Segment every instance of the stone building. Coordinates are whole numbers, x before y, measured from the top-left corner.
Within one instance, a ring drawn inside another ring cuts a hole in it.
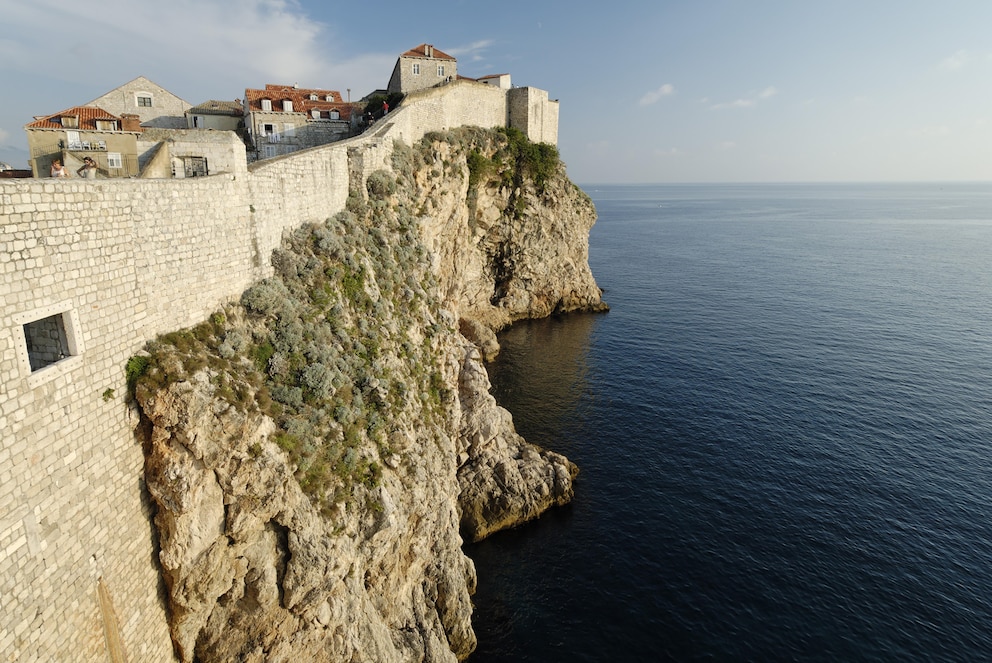
[[[84,157],[88,156],[95,160],[98,168],[97,177],[104,178],[128,177],[138,175],[138,161],[137,138],[141,133],[137,115],[117,116],[100,107],[92,106],[81,106],[67,109],[48,116],[36,116],[35,121],[24,126],[28,141],[31,169],[34,177],[48,177],[52,162],[58,158],[72,174],[82,165]]]
[[[141,125],[145,127],[162,128],[187,128],[186,112],[192,107],[189,103],[144,77],[141,76],[85,104],[89,106],[97,106],[117,115],[131,114],[137,116]]]
[[[512,86],[510,74],[506,73],[504,74],[493,74],[487,75],[474,79],[478,82],[503,89],[511,89]]]
[[[240,100],[226,101],[208,100],[186,111],[186,129],[208,129],[236,131],[243,126],[244,116],[244,108]]]
[[[339,91],[334,90],[301,88],[297,86],[267,84],[264,89],[246,89],[244,103],[245,120],[249,141],[249,157],[253,159],[265,159],[291,153],[306,148],[338,141],[351,136],[353,115],[357,120],[361,113],[353,112],[356,106],[343,100]]]
[[[388,93],[398,93],[407,94],[414,91],[425,89],[457,79],[457,59],[425,43],[418,46],[400,55],[394,67],[387,89]]]
[[[224,173],[236,173],[246,167],[246,152],[244,143],[236,131],[189,129],[146,129],[138,139],[139,158],[142,178],[178,178],[200,177]]]

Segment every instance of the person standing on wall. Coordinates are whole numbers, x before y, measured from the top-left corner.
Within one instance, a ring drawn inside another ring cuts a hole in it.
[[[385,116],[389,111],[389,107],[388,103],[384,99],[383,104],[383,116]]]
[[[83,164],[76,172],[82,177],[88,179],[96,179],[97,166],[94,160],[88,156],[84,157]]]
[[[54,178],[69,178],[69,173],[65,167],[62,164],[60,160],[56,159],[57,160],[53,160],[50,171],[50,176]]]

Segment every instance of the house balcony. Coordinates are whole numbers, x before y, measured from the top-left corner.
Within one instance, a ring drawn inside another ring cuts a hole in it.
[[[107,151],[106,141],[101,140],[95,141],[78,141],[68,142],[59,140],[59,149],[66,149],[70,151]]]

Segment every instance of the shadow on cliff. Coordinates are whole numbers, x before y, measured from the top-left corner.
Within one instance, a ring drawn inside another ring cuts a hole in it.
[[[171,623],[171,614],[168,588],[166,584],[160,558],[161,547],[159,534],[155,521],[157,513],[157,508],[149,492],[145,475],[145,468],[143,467],[137,481],[141,512],[146,518],[151,553],[149,561],[156,572],[157,579],[156,588],[156,595],[163,612]],[[148,460],[151,443],[152,423],[144,414],[133,397],[129,394],[128,399],[129,416],[138,418],[138,423],[133,429],[134,440],[142,449],[143,457]],[[178,660],[178,653],[173,642],[174,653]]]

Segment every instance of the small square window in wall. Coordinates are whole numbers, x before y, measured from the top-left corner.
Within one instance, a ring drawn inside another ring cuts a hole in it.
[[[152,107],[152,96],[138,95],[137,98],[137,105],[140,107]]]
[[[61,313],[38,320],[23,325],[23,330],[26,341],[29,363],[32,372],[42,369],[70,356],[63,317]]]
[[[413,63],[412,66],[412,74],[415,75],[419,75],[420,73],[420,64],[418,63]]]
[[[123,168],[123,164],[122,159],[120,153],[112,152],[107,153],[108,168],[117,169]]]
[[[20,337],[17,349],[18,361],[22,372],[28,379],[30,387],[36,387],[63,373],[79,363],[83,352],[81,335],[77,316],[70,302],[63,302],[14,316],[14,321],[17,325]]]

